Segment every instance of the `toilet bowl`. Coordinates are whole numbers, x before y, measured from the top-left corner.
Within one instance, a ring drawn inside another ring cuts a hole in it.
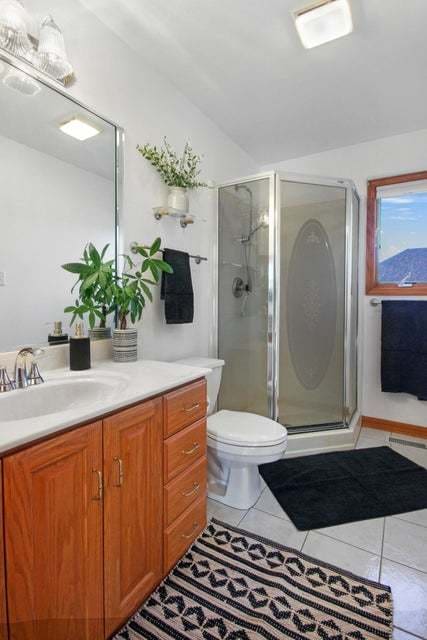
[[[287,431],[282,425],[268,418],[253,413],[224,410],[214,412],[220,385],[224,361],[210,358],[188,358],[177,361],[183,364],[211,369],[211,373],[207,377],[208,403],[208,418],[207,422],[208,442],[208,496],[229,506],[240,509],[248,509],[256,503],[264,486],[258,469],[259,465],[279,460],[284,454],[287,444]]]

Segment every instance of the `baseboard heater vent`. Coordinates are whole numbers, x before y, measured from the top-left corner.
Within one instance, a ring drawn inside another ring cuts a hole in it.
[[[427,450],[427,444],[419,442],[393,437],[389,437],[389,442],[401,445],[408,446],[420,449]]]

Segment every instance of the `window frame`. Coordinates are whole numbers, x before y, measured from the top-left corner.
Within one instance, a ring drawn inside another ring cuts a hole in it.
[[[402,287],[395,283],[382,283],[378,282],[377,266],[377,236],[378,222],[377,199],[377,189],[383,186],[427,180],[427,171],[420,171],[418,172],[410,173],[374,179],[368,181],[367,199],[367,224],[366,247],[366,295],[397,296],[427,296],[427,283],[416,283],[411,286]]]

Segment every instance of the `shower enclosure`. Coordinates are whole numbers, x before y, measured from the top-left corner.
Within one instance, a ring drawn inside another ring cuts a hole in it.
[[[218,356],[226,361],[218,408],[257,413],[278,420],[292,432],[322,430],[348,427],[357,409],[358,230],[359,198],[351,181],[292,176],[274,172],[223,185],[219,190],[218,253]]]

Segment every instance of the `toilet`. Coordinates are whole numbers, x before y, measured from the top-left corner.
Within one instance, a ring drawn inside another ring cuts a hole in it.
[[[208,413],[207,427],[208,437],[208,497],[238,509],[248,509],[256,503],[263,489],[264,485],[258,470],[259,465],[276,461],[282,458],[287,446],[287,431],[282,425],[268,418],[253,413],[223,410],[214,413],[222,376],[223,360],[197,357],[178,360],[177,363],[210,369],[211,373],[207,377]]]

